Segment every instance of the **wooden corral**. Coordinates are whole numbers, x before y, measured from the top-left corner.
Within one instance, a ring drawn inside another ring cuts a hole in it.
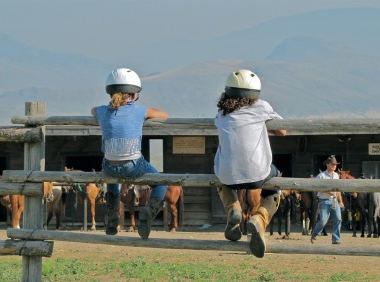
[[[29,142],[24,144],[24,164],[23,171],[26,171],[27,175],[23,175],[22,173],[9,170],[4,171],[4,181],[8,182],[13,181],[40,182],[45,177],[48,181],[67,182],[65,183],[81,182],[84,178],[88,177],[87,173],[75,174],[70,173],[62,174],[61,168],[57,171],[46,172],[45,169],[46,130],[45,125],[41,124],[41,141],[34,143]],[[58,240],[63,240],[64,232],[61,238],[58,232],[53,232],[51,236],[47,231],[42,231],[42,195],[36,195],[34,196],[25,196],[24,220],[23,225],[24,230],[9,230],[8,237],[39,240],[46,240],[50,237]],[[357,183],[352,181],[329,180],[329,182],[320,180],[308,179],[304,184],[301,179],[297,179],[289,180],[288,175],[283,178],[274,178],[267,183],[265,188],[278,189],[279,187],[283,188],[286,184],[296,186],[309,186],[309,188],[301,187],[297,190],[301,191],[310,189],[316,182],[320,189],[345,191],[340,185],[354,190],[361,185],[362,191],[371,190],[371,184],[378,181],[373,180]],[[199,134],[201,138],[197,139],[197,145],[189,144],[188,139],[180,140],[179,145],[174,146],[174,139],[165,139],[166,143],[172,142],[172,148],[171,155],[178,155],[178,160],[189,153],[196,156],[206,154],[206,148],[210,149],[208,159],[212,160],[215,153],[215,129],[212,129],[214,138],[214,146],[207,147],[206,142],[206,133],[207,129],[198,127],[193,131],[186,126],[176,129],[183,132],[183,136],[193,136]],[[205,176],[192,174],[184,175],[160,175],[162,183],[172,184],[172,181],[184,186],[191,185],[196,189],[206,187],[210,188],[217,181],[212,173],[204,172]],[[42,255],[23,254],[23,281],[29,281],[40,280],[42,276]],[[34,119],[41,119],[37,117],[45,114],[43,102],[34,104],[31,103],[26,105],[26,114],[34,117],[26,118],[25,124],[31,125]],[[190,240],[174,242],[171,238],[161,243],[152,245],[152,247],[158,247],[162,246],[176,248],[196,248]],[[369,131],[379,133],[379,121],[370,121],[364,126],[365,122],[350,128],[352,132]],[[125,179],[113,179],[101,174],[91,173],[90,177],[95,182],[104,182],[115,183],[132,181]],[[106,243],[117,244],[113,237],[104,235],[99,239],[94,236],[84,239],[83,234],[80,238],[70,240],[74,241],[77,240],[81,242],[94,240],[100,243]],[[305,131],[310,132],[310,136],[319,131],[319,135],[323,132],[322,123],[311,123],[303,121]],[[301,155],[308,153],[310,146],[309,140],[298,139],[297,149]],[[132,180],[137,182],[140,180],[147,184],[158,183],[157,178],[150,175],[146,175],[138,179]],[[337,139],[341,143],[345,143],[346,153],[344,156],[347,160],[349,154],[348,145],[352,138],[345,135]],[[288,128],[279,121],[275,121],[279,123],[268,122],[268,128],[273,129],[279,129]],[[327,146],[329,152],[323,151],[318,153],[328,155],[337,152],[341,152],[341,158],[343,158],[343,149],[336,151]],[[329,127],[326,123],[328,134],[343,134],[342,131]],[[285,154],[284,146],[279,147],[273,146],[274,150],[277,149],[280,154]],[[147,246],[152,242],[157,240],[138,240],[145,243],[140,246]],[[25,193],[32,187],[25,185],[20,193]],[[203,250],[210,242],[199,242]],[[3,195],[3,185],[0,181],[0,194]],[[219,244],[214,247],[220,250],[224,244]],[[313,253],[321,251],[320,247],[313,249]],[[154,125],[152,128],[155,133],[160,132]],[[164,158],[167,157],[167,147],[165,147],[164,154]],[[187,161],[183,167],[187,168],[191,166]],[[339,129],[339,122],[329,124],[332,125],[337,125]],[[274,252],[269,245],[267,251]],[[200,182],[197,178],[207,177]],[[347,254],[353,254],[349,250],[345,250]],[[160,135],[154,136],[166,136],[161,131]],[[240,244],[234,243],[233,246],[236,247]],[[348,123],[342,122],[346,127]],[[95,120],[86,118],[92,122]],[[379,250],[375,250],[376,256]],[[296,170],[290,169],[291,173]],[[375,136],[373,143],[377,140]],[[321,157],[315,159],[320,161]],[[198,163],[193,165],[199,167]],[[136,244],[134,241],[129,244]],[[40,234],[38,239],[36,234]],[[298,248],[297,253],[301,253]],[[172,133],[177,130],[171,130]],[[276,181],[279,181],[277,186]]]
[[[328,155],[335,154],[341,164],[337,168],[350,170],[352,174],[358,177],[363,173],[368,177],[380,178],[380,160],[378,155],[371,155],[368,148],[369,144],[380,144],[379,119],[349,119],[345,120],[317,119],[289,119],[267,121],[267,129],[286,128],[289,133],[284,137],[270,136],[274,163],[283,173],[284,177],[293,177],[304,178],[314,175],[325,168],[322,163]],[[170,118],[166,120],[151,120],[144,123],[142,150],[147,160],[152,161],[150,140],[162,140],[163,167],[162,171],[166,173],[181,174],[189,173],[198,174],[213,174],[213,163],[218,144],[217,131],[211,118],[202,119],[198,118]],[[57,116],[48,117],[42,116],[26,116],[22,117],[12,117],[11,122],[28,126],[19,130],[39,129],[39,125],[45,127],[46,151],[45,170],[52,171],[62,170],[69,163],[76,169],[80,169],[85,171],[100,170],[102,155],[100,151],[101,133],[95,118],[88,116],[67,117]],[[226,220],[224,210],[215,189],[202,189],[206,187],[189,186],[185,190],[185,203],[184,226],[210,224],[224,224]],[[0,142],[0,170],[11,169],[23,169],[24,148],[22,143]],[[178,153],[177,147],[191,139],[193,136],[203,143],[199,146],[204,146],[201,151],[190,151]],[[82,209],[75,210],[69,204],[67,212],[67,219],[73,223],[81,224]],[[104,218],[103,207],[97,206],[97,222],[101,225]],[[161,213],[153,223],[157,226],[162,226],[162,217]],[[72,203],[75,199],[70,198],[68,202]]]

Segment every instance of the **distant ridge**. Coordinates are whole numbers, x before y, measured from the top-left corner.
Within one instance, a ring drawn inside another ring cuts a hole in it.
[[[380,32],[380,10],[371,8],[350,8],[325,10],[288,17],[279,18],[253,27],[204,41],[187,41],[163,42],[127,53],[123,60],[139,66],[151,75],[139,73],[142,77],[143,88],[138,103],[161,108],[169,112],[171,117],[215,117],[217,99],[223,91],[225,79],[231,71],[241,68],[251,69],[259,75],[263,84],[261,98],[270,102],[276,111],[285,118],[366,118],[380,117],[379,87],[380,67],[380,42],[377,37]],[[108,98],[104,90],[104,82],[108,72],[116,67],[81,54],[64,54],[35,48],[5,34],[0,32],[0,73],[0,125],[9,125],[11,116],[24,114],[24,103],[28,101],[47,101],[47,115],[89,115],[91,106],[108,103]]]

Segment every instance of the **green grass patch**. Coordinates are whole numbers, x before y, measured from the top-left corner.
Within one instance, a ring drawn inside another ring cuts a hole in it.
[[[42,270],[43,274],[42,281],[84,281],[88,282],[109,281],[213,281],[252,281],[256,282],[275,281],[312,281],[315,277],[290,270],[272,268],[253,257],[242,258],[230,257],[218,259],[214,258],[197,261],[188,256],[181,254],[168,256],[160,254],[156,254],[150,257],[136,257],[131,259],[126,256],[124,260],[112,257],[106,259],[102,258],[92,258],[83,260],[64,258],[43,258]],[[0,281],[22,281],[22,257],[5,256],[0,259]],[[364,275],[357,272],[348,273],[336,272],[317,277],[325,281],[380,281],[376,275]],[[323,258],[317,257],[315,261],[319,263],[327,262]],[[228,264],[229,260],[238,259],[240,263]]]

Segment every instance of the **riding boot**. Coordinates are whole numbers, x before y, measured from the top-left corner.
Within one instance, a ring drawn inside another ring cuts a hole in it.
[[[279,206],[280,201],[280,197],[279,193],[274,195],[268,196],[261,201],[261,205],[257,211],[250,219],[247,225],[247,230],[251,235],[251,239],[249,245],[251,251],[254,256],[261,258],[265,255],[265,232],[266,228],[270,221],[272,217],[276,212]]]
[[[106,193],[107,208],[108,222],[107,220],[106,233],[108,235],[116,235],[118,232],[120,214],[119,216],[120,205],[120,202],[121,198],[120,194],[115,195],[111,193]]]
[[[225,209],[227,217],[227,223],[224,234],[226,239],[232,241],[237,241],[241,239],[242,235],[240,228],[240,224],[242,220],[242,209],[240,204],[238,200],[237,194],[235,190],[231,189],[224,185],[217,186],[218,193]]]
[[[148,205],[143,207],[140,211],[139,214],[139,219],[140,223],[138,228],[138,232],[141,238],[144,239],[148,239],[151,230],[151,226],[152,222],[158,213],[162,210],[164,202],[165,201],[159,198],[150,198],[148,201]]]

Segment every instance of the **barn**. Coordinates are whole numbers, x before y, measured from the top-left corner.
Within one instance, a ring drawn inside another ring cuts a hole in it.
[[[323,162],[329,155],[334,154],[340,163],[338,168],[352,171],[352,175],[358,177],[363,173],[366,177],[379,178],[380,170],[380,131],[378,127],[359,130],[348,126],[343,130],[332,127],[330,121],[326,121],[331,127],[317,132],[310,131],[306,120],[298,120],[285,137],[270,136],[273,155],[273,163],[283,172],[283,176],[305,178],[316,175],[319,171],[324,169]],[[208,174],[213,173],[213,161],[218,145],[217,132],[213,125],[212,119],[169,119],[169,126],[157,128],[154,124],[144,127],[143,138],[143,155],[161,171],[167,173],[179,173]],[[65,166],[84,171],[101,170],[102,155],[100,150],[101,144],[101,135],[100,128],[95,125],[46,125],[45,166],[45,171],[63,171]],[[184,226],[202,226],[206,224],[224,224],[226,220],[223,208],[215,187],[184,187],[185,205]],[[24,170],[24,143],[10,141],[0,136],[0,174],[4,170]],[[70,193],[66,213],[67,224],[76,226],[82,223],[84,210],[77,206],[77,200],[75,194]],[[99,205],[96,209],[96,218],[98,226],[104,225],[105,215],[105,205]],[[6,224],[7,216],[5,208],[0,205],[0,223]],[[159,214],[153,225],[162,225],[163,215]],[[201,124],[193,127],[187,124]],[[379,121],[374,121],[376,126]]]

